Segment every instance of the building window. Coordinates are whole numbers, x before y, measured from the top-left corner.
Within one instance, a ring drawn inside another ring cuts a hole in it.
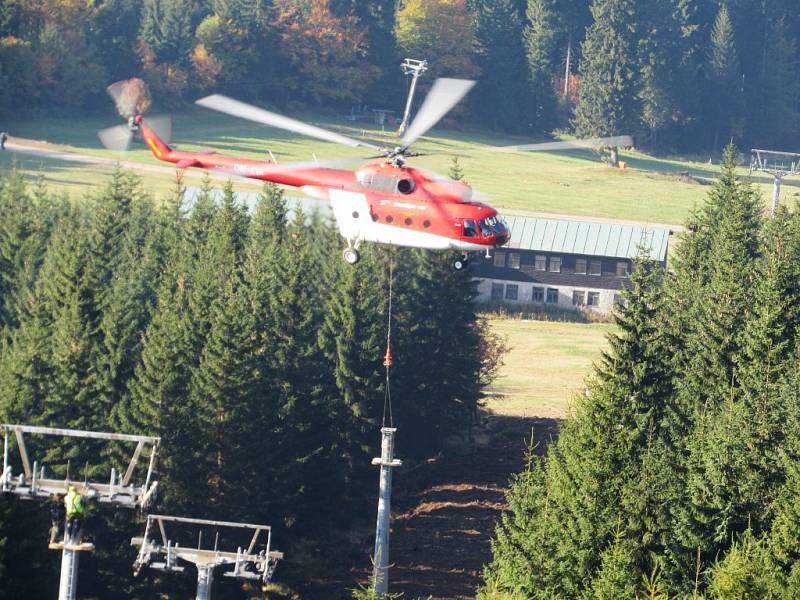
[[[518,285],[514,284],[507,284],[505,287],[505,298],[508,300],[518,300]]]
[[[504,287],[503,284],[496,283],[492,283],[491,294],[491,300],[503,300],[503,291]]]
[[[538,287],[532,287],[532,301],[536,303],[544,303],[544,288]]]
[[[623,261],[618,261],[616,264],[616,276],[628,276],[628,266],[627,262]]]
[[[587,274],[587,259],[576,259],[575,274]]]
[[[573,306],[583,306],[585,303],[585,291],[573,291],[572,302]]]
[[[546,297],[546,302],[549,304],[558,304],[558,295],[559,297],[558,289],[554,288],[547,288]]]
[[[505,263],[506,255],[504,252],[498,252],[495,252],[494,259],[494,267],[505,267]]]
[[[600,296],[599,292],[593,291],[589,291],[587,297],[587,305],[596,307],[599,306],[600,300]]]
[[[508,267],[515,269],[520,269],[520,254],[516,253],[510,253],[508,256]]]
[[[602,262],[593,260],[589,262],[589,275],[600,276],[602,273]]]
[[[535,255],[535,262],[534,267],[536,271],[546,271],[546,266],[547,260],[546,256]]]
[[[561,272],[561,257],[550,257],[549,272],[557,272],[555,273]]]
[[[622,295],[618,293],[614,293],[613,301],[614,305],[623,306],[624,306],[624,303]]]

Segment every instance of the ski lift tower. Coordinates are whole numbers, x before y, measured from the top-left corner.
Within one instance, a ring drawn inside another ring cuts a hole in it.
[[[210,600],[214,572],[219,566],[234,565],[233,571],[224,573],[229,577],[266,583],[270,581],[279,560],[283,558],[283,553],[271,549],[271,530],[270,526],[158,515],[148,515],[143,537],[133,537],[130,544],[141,548],[134,563],[134,575],[138,574],[144,566],[149,564],[151,568],[173,573],[184,572],[184,567],[177,564],[178,559],[194,564],[198,570],[196,600]],[[220,550],[219,529],[248,530],[253,532],[247,547],[238,546],[235,550]],[[198,539],[196,547],[181,546],[167,536],[166,523],[194,526]],[[202,528],[211,528],[215,531],[213,548],[203,548]],[[164,557],[160,562],[151,562],[154,555]],[[257,550],[260,542],[261,550]]]
[[[428,64],[426,60],[417,60],[406,58],[401,65],[404,75],[411,75],[412,79],[408,94],[407,100],[402,121],[398,131],[398,135],[403,135],[408,125],[410,113],[418,77],[428,68]]]
[[[123,507],[145,509],[153,499],[158,483],[152,479],[160,438],[155,437],[32,426],[4,424],[3,470],[0,479],[0,490],[4,493],[11,493],[23,499],[47,499],[53,494],[65,494],[70,486],[75,486],[85,499]],[[106,483],[90,481],[85,474],[83,481],[71,479],[68,462],[65,476],[57,478],[47,474],[44,464],[40,466],[35,459],[31,465],[25,434],[130,443],[136,444],[124,474],[120,476],[113,467]],[[81,534],[79,530],[71,539],[64,538],[61,542],[50,542],[49,549],[62,551],[61,571],[59,589],[59,600],[74,600],[76,596],[78,565],[80,553],[94,551],[94,544],[81,542]],[[22,469],[18,475],[14,477],[10,457],[10,437],[13,433]],[[144,451],[149,458],[144,483],[134,483],[134,472]]]
[[[750,171],[760,171],[770,173],[774,178],[774,183],[771,210],[772,218],[776,214],[779,204],[780,189],[783,178],[800,174],[800,153],[794,153],[756,149],[751,149],[751,162]]]

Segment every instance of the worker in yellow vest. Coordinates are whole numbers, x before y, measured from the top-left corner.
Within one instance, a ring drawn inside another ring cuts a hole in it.
[[[70,485],[67,493],[64,499],[64,506],[67,520],[65,541],[68,543],[76,543],[80,538],[81,523],[84,516],[84,507],[83,498],[74,485]]]

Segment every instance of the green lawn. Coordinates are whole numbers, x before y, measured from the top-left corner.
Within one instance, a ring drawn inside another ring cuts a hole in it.
[[[492,394],[487,403],[487,409],[500,414],[560,418],[567,416],[570,400],[582,390],[585,377],[590,373],[593,362],[599,359],[601,351],[607,347],[606,335],[615,329],[611,324],[539,321],[508,318],[492,318],[490,322],[493,330],[506,338],[510,350],[500,371],[499,376],[490,390]]]
[[[708,188],[679,176],[680,171],[688,171],[694,178],[711,179],[719,172],[715,165],[654,158],[637,152],[622,154],[629,167],[623,171],[604,166],[596,155],[588,151],[537,153],[501,153],[488,151],[489,146],[514,144],[530,140],[482,133],[436,130],[415,145],[415,150],[437,154],[414,159],[412,163],[447,174],[453,156],[458,156],[467,179],[486,201],[509,212],[530,211],[675,224],[682,223],[691,208],[701,203]],[[223,153],[265,158],[269,149],[281,161],[340,158],[367,155],[370,151],[337,146],[254,124],[196,107],[190,107],[173,118],[173,143],[183,149],[213,148]],[[120,122],[109,108],[107,114],[95,117],[47,118],[14,122],[7,125],[13,137],[45,141],[85,154],[112,157],[118,155],[102,148],[95,134],[97,130]],[[81,190],[107,178],[110,168],[78,166],[60,161],[19,158],[19,167],[33,178],[40,170],[49,186],[70,190]],[[316,115],[300,115],[306,120],[356,137],[363,133],[379,143],[393,144],[396,140],[391,132],[382,132],[369,125],[354,124]],[[147,173],[148,188],[158,192],[168,190],[172,180],[169,175]],[[154,165],[159,163],[140,145],[125,155],[125,160]],[[785,180],[783,199],[791,202],[800,197],[800,181]],[[771,194],[771,177],[759,177],[757,181],[764,190],[765,203]],[[0,167],[9,168],[10,156],[0,156]]]

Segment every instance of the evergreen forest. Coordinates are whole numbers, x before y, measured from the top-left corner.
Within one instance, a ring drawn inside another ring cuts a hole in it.
[[[142,76],[161,109],[174,110],[212,91],[290,111],[321,109],[342,115],[368,107],[401,111],[406,96],[399,65],[404,57],[429,60],[431,69],[420,81],[424,89],[437,76],[478,79],[467,106],[451,121],[461,126],[543,137],[557,129],[585,137],[634,134],[637,146],[658,152],[718,152],[732,140],[744,147],[796,150],[800,132],[800,11],[793,0],[105,0],[86,2],[61,0],[4,0],[0,5],[0,118],[13,133],[13,120],[23,112],[72,115],[75,111],[97,112],[110,110],[103,88],[115,81]]]
[[[587,382],[586,393],[575,399],[573,418],[566,421],[543,459],[530,452],[527,469],[515,476],[508,497],[510,509],[497,527],[491,564],[486,568],[481,600],[536,598],[632,598],[784,599],[800,598],[800,215],[782,209],[772,219],[761,216],[757,195],[749,184],[735,177],[735,151],[727,148],[722,173],[703,205],[689,220],[669,274],[648,259],[640,258],[616,319],[619,331],[610,337],[610,348]]]
[[[339,233],[317,215],[287,210],[281,190],[267,184],[252,215],[237,204],[230,184],[217,199],[208,182],[187,215],[179,182],[172,197],[156,204],[136,177],[120,170],[105,188],[74,202],[27,183],[13,172],[0,178],[0,422],[160,436],[157,513],[272,525],[274,547],[288,554],[279,579],[287,582],[324,540],[374,519],[376,470],[369,460],[379,454],[380,426],[386,419],[406,433],[398,439],[397,455],[410,460],[435,454],[447,436],[467,436],[484,386],[494,367],[485,358],[494,338],[474,312],[474,285],[468,273],[453,271],[449,254],[367,246],[355,269],[341,261]],[[132,579],[130,537],[142,534],[142,520],[131,511],[93,504],[86,530],[99,549],[82,561],[80,591],[87,598],[154,598],[171,591],[181,597],[193,595],[193,578],[159,577],[147,568],[139,579]],[[44,504],[5,497],[0,505],[0,597],[52,598],[58,583],[58,562],[46,546],[49,518]],[[74,478],[106,481],[112,465],[120,472],[128,460],[114,446],[40,441],[28,449],[51,472],[63,475],[69,460]],[[385,353],[390,270],[393,282],[393,414],[385,415]]]

